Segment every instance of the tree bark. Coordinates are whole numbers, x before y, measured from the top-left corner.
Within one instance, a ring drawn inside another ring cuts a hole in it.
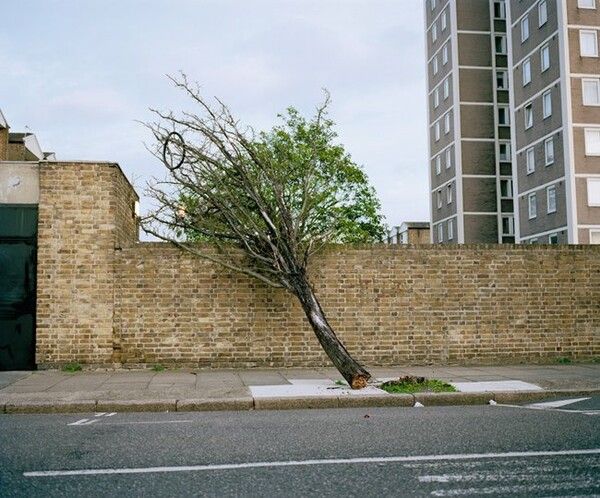
[[[372,376],[360,364],[353,359],[344,346],[338,338],[329,324],[312,288],[304,272],[300,272],[294,280],[292,293],[293,292],[299,300],[310,324],[322,347],[334,365],[351,387],[353,389],[361,389],[367,386],[367,382]]]

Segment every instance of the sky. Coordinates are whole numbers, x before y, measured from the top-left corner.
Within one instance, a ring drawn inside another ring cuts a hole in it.
[[[291,105],[309,118],[323,99],[323,87],[331,93],[330,118],[335,122],[338,139],[355,162],[363,166],[382,203],[382,211],[390,228],[406,221],[429,221],[428,190],[426,79],[422,0],[32,0],[6,2],[2,9],[3,25],[0,31],[0,107],[13,132],[30,131],[35,133],[44,151],[55,151],[58,160],[116,161],[141,196],[142,214],[149,204],[144,195],[145,184],[153,177],[163,178],[167,170],[144,146],[152,140],[142,123],[154,120],[149,108],[193,111],[192,104],[167,77],[185,73],[190,81],[200,83],[204,97],[221,99],[243,123],[264,131],[278,123],[277,115]]]

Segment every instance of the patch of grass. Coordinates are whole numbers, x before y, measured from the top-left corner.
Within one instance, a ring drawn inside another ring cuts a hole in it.
[[[456,389],[451,385],[442,381],[434,379],[427,379],[423,377],[405,376],[395,380],[386,382],[381,385],[381,389],[382,389],[389,393],[399,393],[410,394],[424,392],[432,392],[436,393],[443,392],[456,392]]]
[[[341,386],[347,385],[346,384],[345,382],[341,380],[337,380],[336,382],[335,380],[335,384]]]
[[[557,362],[561,364],[568,364],[572,363],[572,362],[571,358],[567,357],[561,357],[557,359]]]
[[[69,364],[63,365],[61,369],[63,371],[72,373],[77,372],[82,370],[82,366],[78,363],[71,363]]]
[[[165,370],[165,367],[162,365],[154,365],[151,370],[156,372],[160,372]]]

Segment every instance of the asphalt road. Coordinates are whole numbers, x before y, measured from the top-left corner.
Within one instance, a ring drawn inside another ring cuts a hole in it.
[[[368,496],[576,496],[600,494],[600,400],[596,398],[565,404],[565,400],[556,400],[559,406],[498,406],[229,412],[53,415],[0,415],[0,496],[180,496]]]

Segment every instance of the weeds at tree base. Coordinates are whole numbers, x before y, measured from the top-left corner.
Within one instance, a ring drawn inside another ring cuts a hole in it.
[[[401,377],[397,380],[387,381],[381,385],[381,389],[389,393],[399,393],[410,394],[424,392],[433,392],[437,393],[442,392],[456,392],[457,390],[451,385],[445,382],[434,379],[428,379],[424,377],[416,377],[408,375]]]
[[[62,371],[72,373],[77,372],[82,370],[82,366],[80,364],[76,363],[70,363],[72,364],[67,364],[62,367]]]

